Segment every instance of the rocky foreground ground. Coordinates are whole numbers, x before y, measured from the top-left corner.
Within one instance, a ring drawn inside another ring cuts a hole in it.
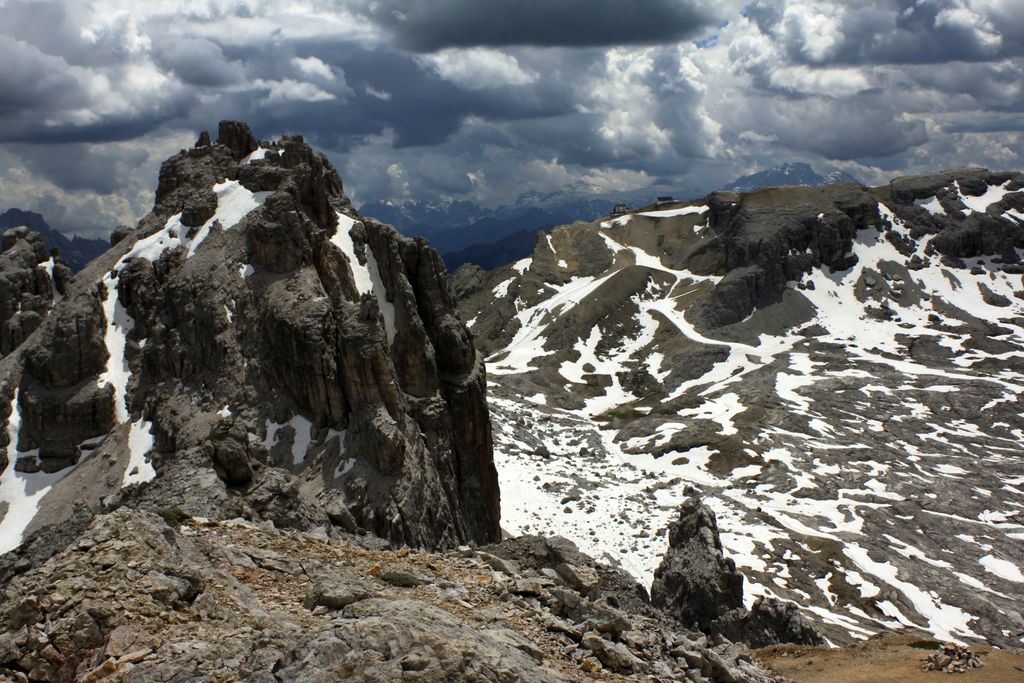
[[[14,681],[248,681],[554,681],[609,680],[782,682],[753,660],[744,647],[687,630],[650,605],[643,589],[625,573],[595,563],[563,538],[522,537],[477,550],[466,547],[446,553],[386,549],[383,542],[370,536],[348,536],[330,528],[298,533],[237,520],[218,522],[124,509],[98,517],[75,543],[37,568],[16,577],[6,586],[0,608],[0,677]]]

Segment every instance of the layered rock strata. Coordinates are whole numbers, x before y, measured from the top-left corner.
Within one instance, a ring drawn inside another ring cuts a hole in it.
[[[128,503],[153,509],[173,505],[193,514],[271,519],[282,526],[305,527],[330,521],[413,546],[444,547],[498,539],[499,498],[492,452],[483,363],[455,309],[442,261],[424,241],[403,238],[389,227],[355,213],[331,164],[298,136],[259,142],[243,123],[221,122],[216,144],[207,136],[162,164],[153,211],[77,277],[53,312],[23,344],[0,362],[5,453],[14,466],[4,471],[7,512],[0,527],[1,550],[11,550],[33,531],[74,515],[76,504],[92,510]]]

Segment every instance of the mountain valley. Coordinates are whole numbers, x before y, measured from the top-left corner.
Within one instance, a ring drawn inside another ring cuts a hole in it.
[[[491,272],[465,266],[453,277],[463,312],[487,357],[497,460],[503,494],[503,526],[514,533],[567,533],[588,553],[617,562],[648,583],[666,547],[666,529],[688,487],[714,509],[723,530],[722,543],[747,580],[747,605],[761,595],[798,603],[834,645],[893,630],[1018,647],[1024,634],[1024,545],[1024,463],[1020,460],[1024,330],[1020,259],[1024,219],[1024,176],[967,169],[932,176],[898,179],[879,189],[844,183],[820,188],[783,187],[746,194],[723,192],[689,203],[559,228],[537,241],[532,256]]]

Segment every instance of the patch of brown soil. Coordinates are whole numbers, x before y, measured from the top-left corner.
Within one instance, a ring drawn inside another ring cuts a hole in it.
[[[798,683],[937,683],[945,680],[947,673],[921,671],[921,664],[934,649],[911,646],[922,641],[911,636],[889,636],[875,638],[848,647],[832,649],[795,646],[775,646],[757,652],[759,661]],[[1024,683],[1024,652],[996,649],[985,646],[973,646],[973,651],[981,656],[984,667],[956,675],[954,680],[966,683]]]

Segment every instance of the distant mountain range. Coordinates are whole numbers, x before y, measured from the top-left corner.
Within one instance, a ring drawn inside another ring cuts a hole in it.
[[[533,243],[532,235],[537,231],[580,220],[591,220],[609,213],[615,203],[620,201],[646,203],[654,200],[656,190],[629,193],[627,197],[578,192],[524,193],[512,204],[493,208],[485,208],[467,201],[433,203],[413,201],[398,204],[387,202],[371,202],[360,207],[360,212],[391,224],[405,234],[426,237],[437,251],[443,255],[449,268],[453,270],[465,262],[479,263],[477,253],[490,253],[493,243],[521,233],[523,238],[522,246],[516,251],[513,260],[532,251]]]
[[[442,256],[450,272],[454,271],[464,264],[473,264],[479,266],[485,270],[491,270],[518,260],[531,253],[538,233],[556,226],[547,226],[542,229],[524,229],[503,237],[492,243],[475,244],[456,252],[448,252]]]
[[[679,201],[700,196],[715,188],[674,188],[664,185],[653,185],[641,189],[616,193],[597,192],[590,188],[551,192],[530,191],[520,195],[513,204],[488,209],[470,201],[429,202],[414,200],[400,203],[375,201],[362,205],[359,212],[392,225],[405,235],[425,237],[443,257],[448,268],[452,272],[465,263],[472,263],[489,270],[532,254],[536,232],[579,221],[590,221],[609,214],[615,204],[623,203],[631,207],[643,207],[653,203],[657,197],[670,195]],[[108,240],[68,237],[48,225],[41,214],[12,207],[0,215],[0,231],[23,225],[41,234],[48,248],[56,248],[75,273],[110,247]],[[759,188],[786,185],[816,186],[858,181],[843,171],[835,171],[820,175],[807,163],[782,163],[769,169],[741,177],[721,189],[736,191],[750,191]]]
[[[25,226],[42,235],[47,247],[51,249],[56,248],[74,272],[78,272],[93,259],[106,251],[110,246],[109,240],[91,239],[75,236],[70,238],[49,226],[40,214],[15,208],[11,208],[0,215],[0,231],[15,227]]]
[[[833,171],[823,175],[819,174],[807,163],[798,162],[796,163],[783,163],[772,168],[741,177],[723,188],[730,191],[749,192],[760,188],[797,185],[816,186],[829,185],[847,182],[860,182],[856,179],[843,171]]]
[[[590,221],[610,213],[614,205],[621,203],[638,208],[653,204],[658,197],[669,196],[682,200],[702,196],[715,187],[676,188],[665,185],[653,185],[641,189],[616,193],[599,192],[589,188],[547,193],[532,191],[521,194],[513,204],[490,209],[468,201],[435,202],[411,201],[399,203],[376,201],[362,205],[359,212],[391,224],[405,235],[425,237],[443,257],[448,268],[452,272],[467,262],[489,269],[523,258],[532,252],[537,232],[577,221]],[[783,163],[772,168],[740,178],[721,189],[740,191],[783,185],[826,185],[857,180],[840,170],[821,175],[807,163]]]

